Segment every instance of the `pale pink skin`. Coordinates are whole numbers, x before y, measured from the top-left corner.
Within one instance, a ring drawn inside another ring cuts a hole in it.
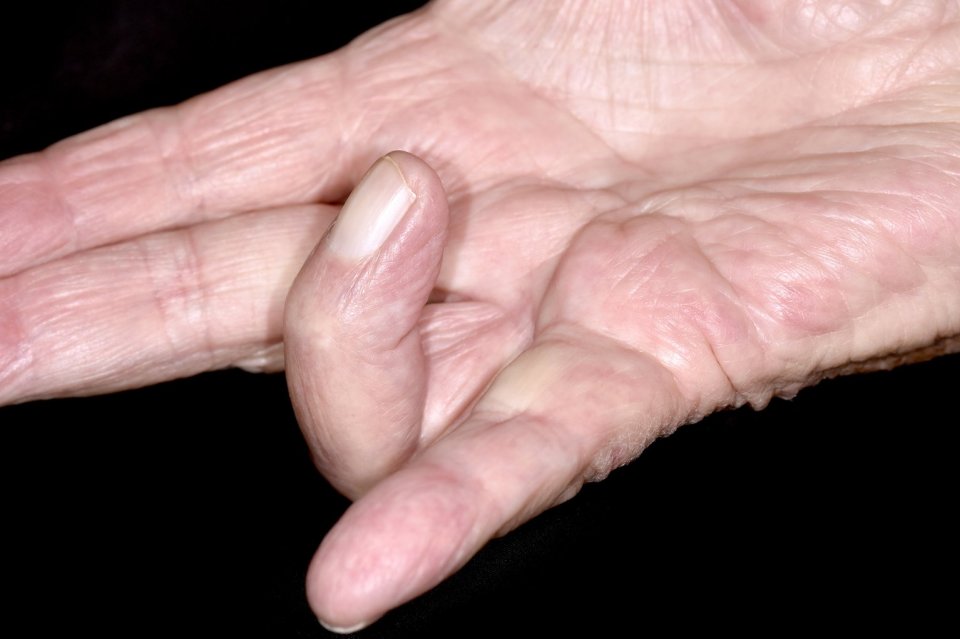
[[[0,402],[107,392],[237,364],[258,371],[284,368],[284,334],[290,385],[299,418],[322,472],[356,501],[322,544],[308,574],[309,603],[325,622],[342,628],[368,622],[441,581],[485,543],[636,457],[650,441],[722,407],[765,403],[829,376],[957,350],[960,310],[960,4],[944,1],[724,0],[534,3],[441,2],[375,30],[336,54],[259,74],[178,106],[133,116],[0,166]],[[378,156],[395,149],[393,157],[419,199],[378,256],[351,264],[321,247],[306,261],[346,195]]]

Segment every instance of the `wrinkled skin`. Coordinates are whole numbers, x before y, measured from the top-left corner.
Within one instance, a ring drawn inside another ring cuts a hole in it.
[[[319,618],[340,629],[367,623],[450,575],[483,544],[637,456],[655,438],[722,407],[765,403],[828,376],[956,351],[960,317],[960,3],[944,1],[734,0],[567,2],[543,11],[534,3],[441,2],[369,33],[336,54],[254,76],[179,106],[133,116],[0,166],[0,402],[105,392],[233,365],[261,371],[285,367],[300,421],[322,472],[356,501],[324,541],[308,574],[308,595]],[[417,201],[381,251],[367,260],[345,260],[318,243],[346,195],[376,158],[397,148],[392,157]]]

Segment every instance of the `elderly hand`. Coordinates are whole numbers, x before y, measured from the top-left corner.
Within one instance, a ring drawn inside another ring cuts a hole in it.
[[[651,440],[717,409],[789,394],[826,376],[955,351],[960,327],[960,132],[960,29],[955,2],[689,2],[568,2],[548,10],[531,3],[440,2],[368,34],[335,54],[255,76],[179,106],[133,116],[0,167],[0,401],[108,391],[230,365],[272,370],[284,366],[280,333],[284,332],[292,397],[319,466],[337,487],[357,500],[322,544],[307,578],[310,602],[323,621],[341,629],[368,623],[456,571],[481,545],[634,458]],[[335,215],[338,203],[378,156],[405,148],[376,163],[348,201],[333,231],[306,257]]]

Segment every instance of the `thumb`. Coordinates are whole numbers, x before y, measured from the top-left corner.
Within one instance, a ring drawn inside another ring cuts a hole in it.
[[[446,234],[448,214],[445,194],[438,177],[421,159],[403,152],[394,152],[376,161],[345,203],[335,223],[302,268],[289,293],[285,313],[285,340],[287,380],[297,417],[322,472],[341,491],[354,498],[408,458],[416,448],[420,434],[427,375],[418,321],[438,275]]]

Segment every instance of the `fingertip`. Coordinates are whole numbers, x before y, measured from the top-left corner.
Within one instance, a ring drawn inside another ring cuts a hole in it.
[[[437,253],[437,266],[442,249],[446,241],[449,221],[449,213],[447,193],[441,179],[432,166],[418,156],[405,151],[395,150],[385,155],[381,160],[390,162],[400,172],[405,184],[416,196],[416,201],[412,206],[408,220],[401,224],[400,233],[405,238],[409,235],[410,239],[420,237],[412,244],[433,247],[426,253]]]
[[[345,203],[327,239],[327,249],[345,260],[351,265],[369,258],[382,248],[390,236],[416,202],[417,194],[408,184],[399,166],[387,156],[373,164]]]
[[[445,189],[439,176],[431,165],[417,155],[401,150],[393,150],[382,157],[395,165],[400,172],[409,188],[419,196],[427,198],[431,203],[435,203],[439,195],[443,203],[438,212],[446,216],[447,209],[446,204]]]
[[[326,240],[327,250],[345,259],[348,264],[363,262],[383,250],[389,251],[393,244],[418,230],[424,230],[431,235],[443,235],[446,229],[448,210],[445,193],[441,181],[433,169],[419,157],[403,151],[394,151],[381,157],[370,167],[345,203]]]
[[[414,472],[401,471],[380,484],[350,508],[322,542],[308,570],[306,587],[308,601],[315,615],[326,626],[342,629],[350,629],[370,625],[390,610],[425,592],[462,565],[488,536],[477,523],[478,512],[476,500],[470,498],[467,487],[448,472],[422,468]]]

